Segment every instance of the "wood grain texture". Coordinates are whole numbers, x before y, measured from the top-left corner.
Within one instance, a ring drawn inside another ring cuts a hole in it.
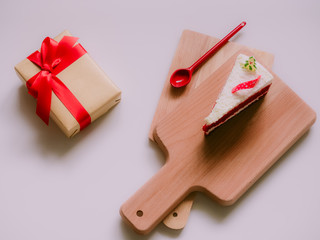
[[[221,49],[194,74],[191,84],[185,90],[173,91],[169,81],[172,72],[179,68],[189,66],[197,59],[220,40],[220,39],[189,30],[185,30],[182,34],[166,80],[164,84],[164,87],[157,106],[149,133],[149,138],[153,141],[153,136],[154,128],[160,120],[162,118],[177,107],[180,103],[184,101],[189,94],[197,87],[211,74],[231,56],[236,52],[243,47],[236,43],[230,42]],[[186,201],[182,201],[177,208],[172,211],[164,220],[163,223],[168,227],[172,229],[181,229],[186,225],[193,202],[193,197],[189,197]],[[256,57],[260,59],[264,65],[270,68],[272,67],[274,61],[274,57],[272,54],[256,49],[250,49]]]
[[[274,81],[266,97],[253,104],[245,110],[218,128],[208,136],[205,136],[201,128],[204,123],[204,119],[211,110],[213,104],[220,90],[223,86],[234,64],[236,57],[240,52],[249,55],[253,54],[249,50],[243,49],[232,57],[198,87],[175,111],[170,113],[157,124],[154,136],[156,141],[167,157],[165,165],[144,185],[129,199],[121,206],[120,213],[124,220],[132,226],[135,231],[144,234],[148,233],[166,216],[190,193],[196,191],[202,191],[223,205],[231,205],[264,173],[307,131],[314,122],[316,117],[315,112],[282,81],[274,74]]]

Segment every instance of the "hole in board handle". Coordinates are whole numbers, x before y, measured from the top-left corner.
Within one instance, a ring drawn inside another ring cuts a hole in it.
[[[142,217],[143,215],[143,211],[142,210],[138,210],[136,213],[136,214],[138,217]]]

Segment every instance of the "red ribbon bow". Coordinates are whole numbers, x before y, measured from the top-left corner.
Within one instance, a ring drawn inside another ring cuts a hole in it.
[[[41,71],[28,80],[26,84],[29,92],[33,97],[37,99],[37,104],[36,113],[48,126],[50,113],[52,93],[53,92],[60,100],[75,118],[79,124],[81,130],[91,123],[91,117],[74,95],[56,75],[62,71],[86,53],[86,50],[79,44],[75,45],[78,39],[78,38],[65,35],[59,43],[49,37],[45,38],[42,43],[40,52],[36,51],[26,58],[41,68]]]

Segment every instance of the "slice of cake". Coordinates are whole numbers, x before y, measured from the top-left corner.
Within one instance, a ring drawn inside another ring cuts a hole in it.
[[[207,135],[214,129],[230,119],[249,105],[267,93],[272,82],[273,76],[261,64],[256,61],[254,57],[250,57],[243,54],[238,55],[232,70],[219,96],[214,105],[211,113],[205,119],[205,124],[203,129]]]

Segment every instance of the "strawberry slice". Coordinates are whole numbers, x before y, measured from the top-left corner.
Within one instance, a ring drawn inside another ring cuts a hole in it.
[[[235,87],[232,89],[232,93],[234,93],[240,90],[253,88],[257,83],[261,77],[261,75],[259,75],[256,79],[245,82],[239,84]]]

